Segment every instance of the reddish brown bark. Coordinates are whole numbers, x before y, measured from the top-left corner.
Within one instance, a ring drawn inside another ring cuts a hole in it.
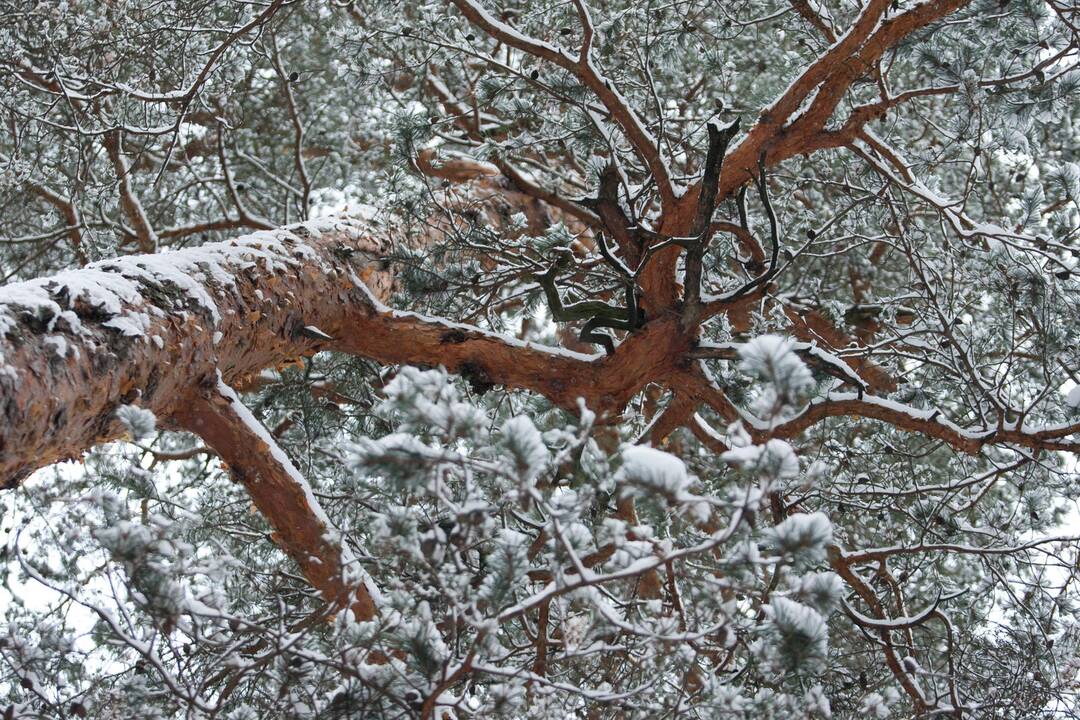
[[[137,258],[96,264],[85,270],[7,287],[0,294],[0,317],[6,326],[0,346],[0,414],[0,476],[9,487],[37,468],[77,455],[94,445],[123,435],[114,411],[123,403],[138,403],[167,421],[192,398],[192,392],[219,372],[227,384],[238,385],[264,368],[277,366],[322,349],[340,350],[383,362],[445,367],[470,379],[476,386],[499,385],[541,393],[559,406],[574,410],[581,398],[591,409],[613,416],[642,388],[653,381],[680,390],[692,361],[688,355],[694,342],[673,314],[658,317],[628,337],[611,357],[582,355],[526,343],[446,321],[388,310],[378,299],[387,295],[393,280],[379,258],[389,247],[388,232],[368,224],[344,222],[318,235],[302,228],[258,235],[168,255],[170,267],[202,262],[230,281],[187,277],[214,299],[218,318],[169,281],[137,273],[150,261]],[[813,412],[799,423],[801,431],[813,420],[842,415],[876,418],[902,427],[911,423],[907,417],[863,403],[846,403]],[[127,282],[137,293],[110,310],[98,306],[81,289],[89,284],[107,285]],[[1067,431],[1051,437],[1017,430],[983,440],[1059,449]],[[147,326],[140,337],[126,336],[115,325],[124,315],[144,317]],[[973,443],[934,424],[931,434],[969,451]],[[706,402],[731,413],[721,390],[702,395]],[[332,339],[313,339],[304,327],[313,326]],[[72,329],[59,311],[78,317],[79,329]]]
[[[365,621],[376,617],[376,607],[372,591],[365,582],[351,583],[346,580],[342,546],[332,538],[333,529],[329,526],[313,495],[305,491],[306,484],[279,448],[271,447],[273,440],[268,434],[257,432],[236,408],[234,399],[210,389],[173,414],[173,418],[179,425],[203,438],[227,464],[233,479],[244,486],[256,507],[274,529],[274,541],[296,562],[304,576],[329,604],[339,607],[350,607],[358,620]]]
[[[660,316],[626,338],[612,356],[588,356],[526,343],[446,321],[387,309],[380,300],[389,294],[393,279],[381,260],[389,248],[388,230],[369,224],[342,221],[318,231],[302,226],[169,255],[165,273],[188,268],[179,278],[145,272],[160,255],[98,264],[85,270],[0,289],[0,475],[11,486],[32,470],[122,435],[115,411],[123,403],[139,403],[172,426],[196,432],[222,457],[274,529],[276,540],[330,604],[351,607],[359,619],[370,619],[377,610],[367,586],[345,581],[341,550],[305,484],[269,440],[212,391],[220,376],[226,383],[241,383],[262,370],[323,349],[340,350],[388,363],[446,367],[481,387],[496,384],[538,392],[564,408],[575,410],[580,401],[613,419],[637,392],[652,382],[679,393],[677,401],[658,423],[657,438],[692,420],[694,408],[706,403],[729,422],[739,415],[724,393],[695,368],[693,338],[675,313]],[[870,398],[821,401],[771,432],[752,431],[756,441],[796,435],[828,417],[866,417],[944,441],[965,452],[976,452],[986,443],[1001,442],[1035,448],[1080,449],[1080,443],[1068,442],[1077,426],[1030,432],[1011,428],[973,435],[934,418],[916,417]],[[129,285],[127,296],[114,307],[100,307],[101,287]],[[142,335],[126,336],[116,321],[146,318]],[[213,311],[198,297],[200,289],[213,299]],[[181,291],[183,281],[199,286]]]
[[[344,271],[348,265],[334,256],[347,250],[369,259],[354,265],[376,293],[386,294],[390,277],[370,264],[370,258],[390,246],[356,223],[342,223],[318,237],[302,228],[254,236],[152,258],[178,268],[199,261],[232,282],[230,286],[213,279],[189,278],[212,297],[219,317],[174,283],[150,276],[139,268],[140,258],[98,263],[78,272],[7,286],[0,293],[0,452],[0,477],[9,488],[35,469],[65,459],[73,459],[93,445],[120,437],[124,431],[114,414],[121,403],[136,403],[165,419],[190,400],[192,390],[219,371],[229,384],[314,351],[318,344],[300,333],[306,324],[341,329],[341,305],[355,289]],[[104,308],[98,301],[119,286],[133,291],[125,298],[111,297],[116,306]],[[146,321],[141,336],[127,336],[122,329],[124,321]],[[265,250],[278,242],[275,252]]]
[[[765,108],[751,129],[725,157],[718,188],[718,199],[722,200],[757,175],[759,157],[769,169],[792,157],[849,144],[866,122],[877,115],[873,112],[865,113],[841,133],[825,131],[825,127],[853,82],[874,69],[886,52],[912,33],[968,5],[971,0],[933,0],[881,22],[892,0],[871,0],[865,6],[856,22],[842,38],[808,67],[770,107]],[[656,310],[676,307],[680,294],[674,271],[681,251],[678,246],[658,252],[641,281],[650,305]],[[662,236],[685,235],[699,201],[700,183],[689,188],[665,214],[660,229]],[[814,100],[804,112],[797,112],[815,91]]]
[[[211,265],[230,282],[184,275],[212,297],[219,317],[163,277],[149,277],[138,267],[152,261],[137,258],[99,263],[82,272],[8,286],[0,295],[0,318],[10,325],[0,343],[4,372],[0,374],[0,476],[9,487],[35,469],[79,454],[96,444],[118,438],[125,432],[114,416],[120,404],[137,403],[167,421],[192,398],[194,390],[220,372],[227,385],[240,384],[264,368],[279,366],[322,349],[337,349],[383,362],[445,367],[469,377],[477,385],[497,384],[539,392],[565,408],[576,409],[580,397],[595,411],[617,412],[643,384],[663,373],[686,346],[673,322],[658,322],[628,340],[615,357],[586,356],[525,343],[437,319],[390,311],[380,303],[391,287],[390,271],[381,269],[380,257],[391,245],[376,227],[345,221],[316,237],[302,226],[276,233],[264,233],[168,255],[170,266]],[[126,284],[137,293],[108,310],[81,289],[89,284],[101,287]],[[146,322],[141,336],[126,336],[116,323],[135,317]],[[75,330],[60,315],[62,310],[79,319]],[[333,339],[318,338],[304,328],[313,327]]]
[[[239,385],[260,371],[320,350],[336,350],[391,364],[442,365],[482,389],[493,384],[537,392],[571,411],[581,402],[612,420],[649,383],[678,394],[652,430],[655,442],[687,423],[703,443],[721,452],[724,443],[694,415],[704,403],[729,422],[738,420],[739,411],[695,364],[693,350],[700,319],[723,311],[737,329],[748,324],[750,306],[774,301],[775,287],[766,283],[736,301],[707,305],[701,318],[688,323],[676,268],[681,248],[674,246],[657,254],[639,279],[649,323],[627,336],[611,356],[585,355],[529,344],[456,323],[390,310],[384,306],[394,279],[382,261],[390,245],[390,229],[344,221],[324,232],[276,231],[172,255],[196,289],[182,290],[174,278],[140,272],[138,258],[98,264],[81,275],[68,274],[0,290],[0,480],[12,485],[33,470],[122,435],[114,413],[122,403],[136,403],[155,412],[168,425],[196,432],[224,459],[273,528],[277,542],[330,604],[351,607],[359,619],[372,618],[377,610],[368,586],[345,581],[342,551],[306,485],[276,447],[221,396],[206,390],[221,379]],[[838,131],[824,129],[854,80],[871,72],[887,50],[912,32],[962,7],[968,0],[933,0],[884,20],[888,0],[869,0],[856,23],[767,109],[725,159],[716,191],[722,200],[757,174],[759,159],[767,169],[793,156],[851,144],[868,122],[916,93],[903,94],[855,108]],[[675,193],[659,148],[634,112],[588,61],[587,44],[578,57],[514,35],[468,0],[454,1],[470,21],[510,44],[569,70],[605,104],[656,182],[662,201],[658,237],[688,237],[700,212],[700,185]],[[625,223],[598,205],[596,214],[535,184],[502,159],[490,165],[424,150],[415,169],[444,181],[474,183],[462,200],[495,215],[502,205],[525,209],[530,232],[547,226],[553,209],[585,227],[604,226],[631,262],[640,250],[623,230]],[[830,417],[868,417],[975,454],[990,442],[1033,448],[1080,449],[1071,439],[1080,426],[1027,431],[1008,425],[969,431],[861,394],[819,401],[777,428],[751,430],[755,440],[794,436]],[[846,348],[853,339],[812,309],[784,307],[797,337]],[[101,286],[129,282],[136,289],[115,308],[101,308],[83,290],[89,279]],[[867,359],[844,359],[874,393],[894,389],[894,379]],[[142,248],[151,247],[157,236],[139,220],[139,204],[121,178],[121,202]],[[716,229],[735,233],[744,253],[760,266],[767,255],[751,233],[721,222]],[[116,137],[104,141],[121,177],[127,169]],[[643,577],[641,594],[655,598],[661,591],[656,572]],[[141,336],[123,334],[133,318],[146,318]],[[619,512],[633,519],[633,504],[621,503]],[[78,326],[59,317],[65,310],[78,317]],[[213,298],[214,310],[197,298],[201,292]],[[794,3],[805,18],[809,5]]]

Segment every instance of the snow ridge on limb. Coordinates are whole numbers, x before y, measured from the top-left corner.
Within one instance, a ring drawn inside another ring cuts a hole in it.
[[[575,411],[581,398],[594,413],[614,415],[648,382],[689,383],[695,395],[733,421],[740,415],[718,387],[680,366],[696,351],[675,317],[659,317],[625,339],[611,357],[590,356],[521,341],[458,323],[390,309],[383,303],[393,287],[393,273],[384,261],[391,247],[390,230],[374,222],[339,218],[310,222],[191,249],[109,260],[49,277],[0,287],[0,483],[11,488],[32,471],[125,434],[115,412],[122,405],[138,404],[168,422],[205,380],[220,373],[224,383],[235,387],[260,371],[321,350],[337,350],[389,364],[442,365],[481,388],[496,385],[538,392],[560,407]],[[803,352],[857,388],[854,394],[832,393],[811,403],[799,416],[766,431],[750,422],[760,436],[789,437],[831,416],[869,417],[945,440],[968,453],[993,442],[1059,450],[1076,447],[1068,439],[1080,426],[961,429],[935,415],[924,417],[899,403],[865,395],[854,376],[839,369],[846,363],[808,346]],[[697,352],[722,352],[725,348],[707,346]]]
[[[226,385],[219,377],[213,387],[174,415],[174,420],[185,428],[201,436],[227,464],[234,479],[245,487],[255,505],[274,529],[274,540],[298,565],[306,578],[333,607],[350,607],[357,621],[371,620],[376,616],[380,597],[374,582],[355,561],[305,479],[271,435],[243,404],[233,389]],[[349,575],[358,573],[354,583]]]
[[[319,344],[299,331],[308,323],[337,330],[340,306],[354,289],[351,280],[340,270],[347,262],[376,296],[388,296],[392,278],[372,260],[386,253],[391,245],[372,223],[340,218],[310,222],[191,249],[107,260],[76,270],[0,288],[0,482],[10,488],[38,467],[79,455],[84,449],[124,434],[115,412],[120,405],[136,403],[167,420],[203,378],[213,378],[219,369],[225,381],[233,384],[266,367],[279,365],[318,348]]]

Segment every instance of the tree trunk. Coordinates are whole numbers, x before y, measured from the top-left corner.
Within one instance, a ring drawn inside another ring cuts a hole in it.
[[[387,228],[350,220],[312,222],[186,250],[109,260],[47,278],[5,286],[0,292],[0,481],[12,488],[33,470],[78,455],[96,444],[120,438],[125,431],[114,415],[121,404],[136,404],[155,413],[165,423],[220,377],[227,386],[241,386],[255,373],[322,350],[337,350],[383,362],[447,367],[480,386],[497,385],[540,392],[558,405],[574,410],[582,398],[590,409],[603,413],[618,411],[645,383],[671,373],[672,365],[688,346],[675,321],[658,320],[626,340],[621,352],[611,357],[593,356],[528,343],[465,325],[385,308],[394,278],[383,259],[391,247]]]
[[[348,220],[306,224],[188,250],[109,260],[47,278],[9,285],[0,290],[0,479],[10,488],[35,469],[65,459],[73,459],[95,444],[119,438],[124,432],[114,413],[121,404],[138,404],[168,423],[175,410],[184,406],[202,386],[215,383],[218,370],[226,383],[235,384],[267,367],[279,365],[316,350],[322,344],[303,329],[309,325],[341,333],[341,306],[357,293],[352,274],[362,278],[375,297],[387,296],[391,278],[372,261],[389,248],[389,242],[371,233],[370,228]]]

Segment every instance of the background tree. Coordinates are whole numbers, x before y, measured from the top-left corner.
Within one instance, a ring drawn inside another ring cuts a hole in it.
[[[741,0],[737,2],[226,2],[82,2],[0,3],[0,278],[0,475],[5,485],[5,620],[0,656],[5,717],[1069,717],[1077,715],[1075,455],[1080,444],[1077,257],[1080,169],[1075,161],[1080,5],[1058,0]]]

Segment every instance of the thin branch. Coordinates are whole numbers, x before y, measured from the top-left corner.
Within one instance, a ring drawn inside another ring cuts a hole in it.
[[[638,156],[645,164],[657,186],[663,206],[670,207],[676,203],[676,194],[670,172],[661,154],[659,142],[650,133],[641,119],[609,79],[600,74],[586,51],[580,57],[576,57],[559,48],[541,40],[524,35],[505,22],[500,21],[474,0],[452,0],[454,4],[472,24],[506,45],[559,66],[571,73],[595,94],[627,137]],[[588,26],[585,30],[586,36],[591,38]],[[588,22],[587,10],[584,18]]]

